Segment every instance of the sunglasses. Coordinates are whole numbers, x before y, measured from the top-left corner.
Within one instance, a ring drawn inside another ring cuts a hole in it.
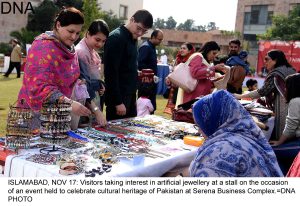
[[[271,58],[269,57],[265,57],[264,60],[267,61],[271,60]]]

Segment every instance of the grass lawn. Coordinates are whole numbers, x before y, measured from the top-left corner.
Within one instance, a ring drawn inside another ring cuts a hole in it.
[[[9,104],[13,104],[17,99],[17,96],[21,86],[22,82],[22,78],[16,78],[16,74],[11,74],[8,79],[1,76],[0,77],[0,136],[5,136],[6,132],[6,123],[9,106]],[[170,118],[170,115],[164,114],[163,111],[166,105],[167,101],[166,99],[165,99],[161,96],[157,96],[157,110],[154,114],[162,116],[169,118]]]

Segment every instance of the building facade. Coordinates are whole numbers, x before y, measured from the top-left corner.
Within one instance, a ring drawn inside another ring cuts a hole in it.
[[[9,42],[11,38],[10,33],[13,31],[18,31],[22,28],[26,27],[28,14],[29,13],[31,12],[30,8],[33,7],[37,6],[43,0],[24,0],[20,1],[11,1],[1,2],[1,6],[0,11],[1,12],[0,19],[0,42],[4,42],[7,43]]]
[[[118,18],[121,18],[125,20],[126,23],[134,13],[138,10],[143,8],[143,0],[97,0],[98,3],[101,8],[101,10],[107,11],[111,11],[115,14],[116,14]]]
[[[248,48],[250,53],[249,60],[251,65],[254,66],[256,65],[256,59],[258,48],[257,35],[265,33],[268,28],[272,25],[272,15],[288,15],[295,5],[300,4],[300,0],[238,0],[235,30],[241,33],[244,41],[248,42]]]

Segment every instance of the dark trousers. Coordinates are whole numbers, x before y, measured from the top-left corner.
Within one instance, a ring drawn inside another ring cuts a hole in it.
[[[20,78],[21,74],[21,62],[10,62],[9,67],[7,71],[4,76],[8,77],[10,75],[14,68],[16,68],[17,72],[17,78]]]
[[[123,96],[123,97],[122,101],[126,108],[126,115],[122,116],[117,115],[116,113],[116,109],[115,105],[110,105],[108,100],[107,102],[106,100],[106,118],[108,121],[112,120],[128,118],[137,116],[136,103],[136,94],[131,94],[133,95],[129,95]],[[105,99],[109,100],[110,98],[108,97]]]

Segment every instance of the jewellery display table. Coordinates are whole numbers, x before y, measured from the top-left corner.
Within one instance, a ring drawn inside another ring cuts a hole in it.
[[[111,171],[100,176],[113,177],[159,177],[167,172],[177,168],[185,167],[189,166],[190,162],[192,161],[197,150],[197,147],[185,145],[181,139],[169,141],[168,140],[166,145],[158,145],[151,147],[158,151],[169,155],[153,158],[142,155],[135,156],[134,158],[130,159],[124,157],[118,158],[118,162],[112,165]],[[48,165],[40,164],[26,160],[27,157],[34,154],[39,154],[40,149],[31,149],[27,150],[20,150],[18,155],[11,155],[6,158],[4,176],[9,177],[63,177],[59,173],[60,169],[58,165]],[[163,120],[159,116],[151,115],[142,119],[145,121],[155,118],[171,126],[174,128],[174,126],[186,129],[189,128],[193,128],[192,124],[176,122],[169,120]],[[84,177],[84,173],[80,173],[78,174],[72,175],[72,177]],[[94,159],[89,162],[93,165],[93,160],[96,166],[98,161]]]

